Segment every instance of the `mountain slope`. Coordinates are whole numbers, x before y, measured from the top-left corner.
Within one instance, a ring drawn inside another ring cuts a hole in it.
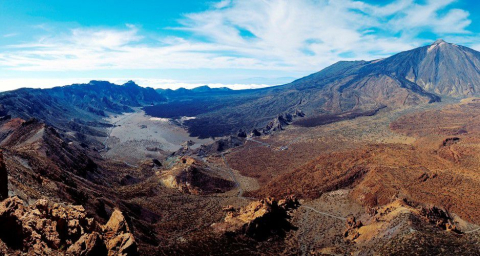
[[[398,77],[404,78],[416,84],[426,91],[442,96],[463,97],[480,94],[480,53],[472,49],[454,44],[448,43],[440,39],[430,45],[402,53],[376,63],[371,68],[380,72],[394,74]]]
[[[280,115],[297,113],[299,109],[310,118],[318,118],[325,115],[338,115],[353,112],[355,116],[376,111],[382,108],[398,108],[441,101],[442,97],[462,98],[480,94],[480,53],[468,48],[439,40],[430,45],[397,54],[389,58],[371,61],[339,62],[319,72],[285,85],[256,90],[216,92],[215,96],[191,91],[187,93],[168,93],[169,103],[147,108],[147,113],[160,117],[174,118],[184,116],[196,116],[185,123],[192,135],[204,137],[225,135],[234,133],[241,129],[248,130],[263,128]],[[191,111],[192,108],[182,108],[181,105],[195,105],[195,111]]]
[[[33,118],[39,119],[46,123],[62,130],[72,131],[80,131],[86,134],[96,136],[103,136],[102,132],[92,129],[92,127],[104,128],[106,124],[102,123],[101,119],[110,113],[117,114],[133,111],[131,107],[140,107],[159,103],[165,101],[165,98],[157,93],[154,89],[141,87],[132,82],[120,86],[108,82],[98,81],[92,81],[87,84],[79,84],[49,89],[22,89],[0,93],[0,115],[17,117],[26,120]]]

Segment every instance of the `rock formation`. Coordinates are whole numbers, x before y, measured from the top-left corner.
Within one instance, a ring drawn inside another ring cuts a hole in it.
[[[25,253],[29,255],[43,255],[62,254],[65,250],[68,254],[77,255],[137,255],[137,246],[126,220],[120,211],[115,210],[107,224],[103,227],[92,218],[87,217],[85,209],[81,206],[66,206],[43,199],[30,206],[26,206],[18,197],[11,197],[3,201],[0,205],[0,247],[0,253],[7,254],[18,254]]]
[[[346,221],[346,229],[344,232],[344,239],[348,241],[352,241],[359,237],[360,235],[358,231],[359,228],[363,226],[362,222],[357,220],[356,219],[353,215],[351,216],[349,216]]]
[[[187,149],[192,146],[195,145],[195,142],[191,140],[187,140],[189,141],[185,141],[184,144],[183,142],[181,146],[186,149]]]
[[[106,244],[110,255],[133,255],[137,253],[137,245],[133,236],[132,232],[132,228],[125,218],[121,211],[115,210],[107,224],[103,228],[103,233],[106,241],[108,241]]]
[[[210,154],[214,154],[225,151],[229,149],[237,147],[243,145],[245,141],[245,139],[241,137],[235,136],[229,136],[229,137],[216,140],[215,142],[207,145],[202,145],[197,149],[193,151],[196,154],[201,156],[205,156]],[[188,153],[188,152],[182,149],[178,151],[175,153],[178,155],[184,155]]]
[[[262,135],[257,129],[253,129],[251,133],[250,132],[250,137],[257,137]]]
[[[290,217],[289,212],[298,208],[300,204],[296,198],[292,196],[289,196],[282,200],[278,201],[273,198],[268,198],[253,202],[247,206],[238,210],[231,206],[224,207],[224,210],[227,214],[223,223],[217,223],[212,226],[217,232],[231,233],[239,235],[245,235],[259,241],[265,240],[272,236],[278,235],[276,236],[284,237],[287,232],[295,228],[289,221]]]
[[[293,119],[291,114],[284,114],[282,115],[280,115],[269,123],[263,130],[264,135],[265,134],[269,134],[278,131],[284,130],[284,127],[289,125]]]
[[[421,216],[423,216],[427,222],[436,225],[436,226],[448,231],[456,232],[460,232],[457,228],[453,223],[452,218],[449,213],[445,210],[437,207],[435,206],[430,206],[426,207],[421,207],[420,212]]]
[[[263,129],[263,133],[266,134],[271,134],[271,133],[279,131],[284,130],[285,127],[291,124],[297,118],[301,117],[305,117],[305,115],[301,110],[297,109],[292,113],[284,113],[280,115],[273,120]]]
[[[344,232],[344,239],[348,242],[354,242],[359,244],[363,244],[375,241],[375,239],[391,239],[395,236],[407,236],[412,233],[412,230],[418,230],[426,233],[446,231],[456,233],[461,233],[454,223],[452,216],[445,210],[435,206],[419,206],[415,203],[409,201],[405,199],[397,199],[386,205],[368,209],[369,217],[362,216],[362,219],[365,220],[365,224],[358,220],[353,216],[349,216],[346,221],[346,229]]]
[[[234,181],[230,181],[223,178],[214,176],[207,172],[209,167],[204,163],[193,158],[185,156],[175,165],[170,169],[159,174],[163,184],[167,187],[177,189],[183,193],[188,194],[197,194],[195,195],[203,194],[222,193],[231,190],[235,185]]]
[[[247,136],[247,133],[243,130],[239,130],[237,134],[237,137],[244,138],[248,137]]]

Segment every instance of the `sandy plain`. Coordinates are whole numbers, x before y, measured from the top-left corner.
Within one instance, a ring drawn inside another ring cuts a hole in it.
[[[193,141],[195,144],[190,148],[196,148],[203,144],[211,143],[212,139],[201,139],[190,137],[187,131],[183,128],[177,125],[173,124],[171,120],[151,117],[146,115],[144,111],[140,109],[136,109],[134,113],[112,116],[105,120],[115,126],[109,130],[110,136],[105,140],[105,144],[108,149],[104,154],[104,157],[108,158],[121,160],[133,165],[147,158],[161,158],[172,152],[176,151],[181,148],[186,141]]]

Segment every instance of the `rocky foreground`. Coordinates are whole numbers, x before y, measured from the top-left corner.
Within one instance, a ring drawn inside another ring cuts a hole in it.
[[[4,200],[0,204],[0,255],[20,255],[25,253],[31,255],[138,255],[137,244],[132,233],[132,226],[118,209],[114,210],[108,222],[104,226],[88,216],[83,206],[67,205],[52,202],[46,199],[40,199],[30,205],[17,197],[8,197],[8,187],[7,170],[3,161],[3,154],[0,150],[0,200]]]
[[[0,244],[0,254],[7,254],[52,255],[137,255],[137,245],[131,232],[131,228],[121,211],[116,210],[106,225],[102,225],[87,216],[85,210],[82,206],[67,206],[41,199],[29,206],[17,197],[9,197],[0,204]]]

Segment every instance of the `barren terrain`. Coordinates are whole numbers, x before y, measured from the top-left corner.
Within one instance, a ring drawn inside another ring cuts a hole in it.
[[[169,119],[157,118],[146,116],[142,110],[136,109],[134,113],[129,113],[112,116],[105,121],[115,125],[110,131],[110,136],[104,141],[108,149],[104,154],[105,157],[127,162],[135,165],[139,162],[147,158],[155,158],[160,159],[170,152],[180,149],[184,143],[191,140],[194,144],[190,148],[196,148],[203,144],[211,143],[212,139],[199,139],[194,137],[190,137],[187,131],[181,127],[172,123]]]

